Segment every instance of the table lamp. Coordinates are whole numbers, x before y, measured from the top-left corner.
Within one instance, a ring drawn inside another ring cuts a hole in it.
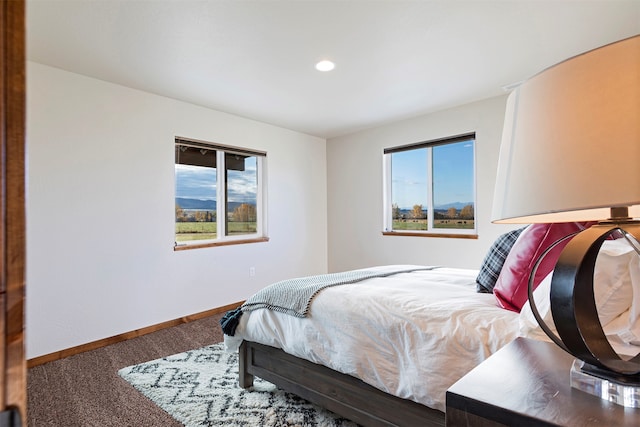
[[[576,358],[570,376],[572,386],[624,406],[640,407],[640,354],[630,358],[619,356],[607,340],[600,323],[594,298],[593,285],[595,260],[604,240],[622,235],[640,256],[640,123],[640,34],[584,53],[552,66],[518,85],[508,97],[495,191],[492,219],[494,223],[552,223],[582,221],[598,221],[597,225],[580,232],[566,244],[553,272],[550,296],[552,315],[559,337],[549,337]]]

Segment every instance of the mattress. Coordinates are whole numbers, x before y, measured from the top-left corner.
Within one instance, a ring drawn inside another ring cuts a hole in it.
[[[519,332],[519,314],[498,307],[494,295],[477,293],[475,281],[478,270],[438,267],[434,269],[401,273],[382,278],[371,278],[360,282],[326,288],[314,297],[307,317],[301,318],[265,309],[259,309],[244,313],[233,337],[225,336],[225,343],[229,351],[237,350],[242,341],[247,340],[279,348],[290,354],[358,378],[383,391],[401,398],[409,399],[444,412],[446,389],[497,350],[517,337]],[[367,270],[383,271],[400,267],[419,268],[424,266],[396,266],[376,266]]]

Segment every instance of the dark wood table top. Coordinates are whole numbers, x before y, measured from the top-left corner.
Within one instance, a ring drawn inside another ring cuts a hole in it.
[[[624,407],[576,389],[570,387],[570,371],[574,358],[552,343],[522,338],[517,339],[501,349],[449,388],[447,392],[447,409],[451,408],[476,415],[501,424],[524,426],[530,425],[591,426],[640,426],[640,409]]]

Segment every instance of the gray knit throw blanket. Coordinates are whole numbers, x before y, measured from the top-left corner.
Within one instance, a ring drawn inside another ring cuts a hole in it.
[[[319,275],[280,281],[264,288],[252,296],[240,307],[227,313],[220,321],[224,333],[230,336],[234,335],[242,313],[257,309],[264,308],[302,318],[307,316],[313,297],[320,291],[328,287],[354,283],[372,278],[385,277],[397,274],[421,270],[431,270],[438,267],[414,267],[410,268],[404,267],[384,271],[370,270],[361,270]]]

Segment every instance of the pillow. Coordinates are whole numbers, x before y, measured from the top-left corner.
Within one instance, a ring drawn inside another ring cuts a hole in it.
[[[594,294],[600,322],[603,327],[609,324],[612,320],[631,307],[633,296],[631,269],[633,263],[637,263],[637,255],[634,250],[625,239],[621,239],[604,241],[597,258],[594,270]]]
[[[528,284],[529,276],[536,261],[543,252],[559,239],[577,231],[583,230],[596,223],[573,223],[533,224],[527,227],[519,236],[509,253],[494,287],[494,294],[499,305],[506,309],[519,312],[528,298]],[[544,278],[553,270],[562,250],[569,240],[569,238],[554,247],[543,259],[536,272],[533,285],[534,290]]]
[[[632,303],[633,295],[633,281],[631,275],[632,267],[638,264],[637,257],[632,247],[623,239],[604,241],[597,258],[594,270],[594,296],[601,326],[607,331],[607,326],[615,326],[613,322],[624,313],[628,313]],[[540,315],[551,331],[557,335],[550,308],[550,292],[552,273],[549,273],[541,282],[533,293],[536,306]],[[550,340],[538,324],[533,314],[528,301],[521,310],[519,319],[520,335],[535,339]]]
[[[552,273],[549,273],[541,282],[533,293],[534,298],[537,309],[544,322],[555,335],[558,336],[557,330],[554,324],[550,308],[550,286],[552,278]],[[521,310],[519,317],[519,333],[521,336],[533,339],[550,341],[551,340],[542,329],[533,315],[531,307],[528,300]]]
[[[519,236],[526,226],[522,228],[510,231],[499,236],[494,242],[490,248],[483,261],[476,279],[476,291],[482,293],[493,293],[493,289],[501,271],[508,254]]]

